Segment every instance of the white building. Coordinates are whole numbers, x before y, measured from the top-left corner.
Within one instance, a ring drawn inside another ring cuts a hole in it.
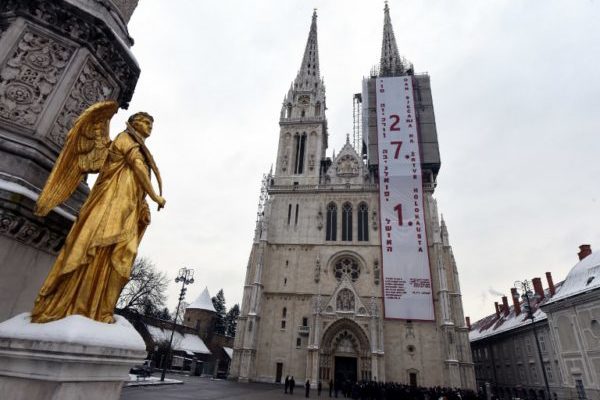
[[[559,358],[563,391],[565,398],[582,399],[600,399],[600,253],[593,254],[589,245],[581,245],[579,255],[580,261],[571,269],[565,280],[552,298],[542,305],[542,309],[546,312],[551,333]]]
[[[249,259],[230,375],[243,381],[281,382],[285,375],[294,375],[296,382],[337,379],[393,381],[424,386],[436,385],[475,388],[474,372],[464,319],[458,275],[445,224],[438,217],[437,204],[433,194],[440,165],[435,123],[428,75],[413,73],[413,67],[400,58],[386,4],[380,69],[363,83],[363,93],[355,96],[355,118],[362,119],[362,126],[337,154],[327,157],[328,137],[325,88],[320,74],[316,17],[314,13],[300,70],[284,99],[280,116],[279,144],[274,173],[266,174],[263,184],[255,237]],[[379,161],[376,86],[383,77],[400,77],[412,83],[419,140],[421,180],[418,209],[425,226],[412,226],[412,214],[405,220],[424,248],[418,256],[425,261],[424,278],[418,280],[421,289],[416,291],[414,282],[395,277],[396,286],[386,283],[393,268],[384,256],[391,246],[386,238],[383,248],[381,237],[389,232],[382,218],[380,176],[384,170]],[[397,309],[408,314],[390,320],[391,306],[411,295],[422,295],[431,320],[418,320],[407,315],[419,315],[419,310],[401,305]]]

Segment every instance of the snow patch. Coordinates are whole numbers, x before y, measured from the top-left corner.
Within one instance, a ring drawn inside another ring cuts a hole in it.
[[[90,346],[117,348],[138,351],[145,351],[146,347],[142,337],[124,317],[115,314],[115,323],[111,324],[99,322],[79,315],[72,315],[62,319],[46,323],[32,323],[30,313],[22,313],[0,324],[0,338],[24,339],[25,340],[69,343]]]

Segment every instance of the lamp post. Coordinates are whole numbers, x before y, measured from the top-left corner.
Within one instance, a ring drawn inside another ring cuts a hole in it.
[[[194,276],[194,270],[190,268],[184,268],[186,267],[180,269],[178,275],[175,279],[176,283],[182,282],[178,303],[175,316],[173,320],[173,323],[171,335],[169,343],[167,356],[163,365],[163,369],[161,375],[161,381],[164,381],[169,357],[172,353],[172,343],[175,330],[180,307],[181,302],[184,298],[187,290],[185,286],[194,283],[193,274]]]
[[[544,364],[536,328],[534,314],[531,305],[530,298],[533,294],[531,287],[531,282],[527,280],[521,281],[515,281],[514,286],[517,290],[516,296],[518,299],[518,292],[520,289],[523,293],[522,298],[524,298],[527,304],[527,318],[531,319],[533,332],[535,340],[539,358],[541,365],[542,372],[547,393],[548,399],[552,399]]]

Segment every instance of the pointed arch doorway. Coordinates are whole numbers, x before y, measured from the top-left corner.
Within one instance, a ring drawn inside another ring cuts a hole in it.
[[[329,381],[332,378],[337,384],[346,381],[354,382],[361,380],[371,380],[371,364],[370,347],[368,337],[359,325],[355,322],[346,318],[342,318],[329,326],[325,331],[322,337],[319,357],[320,365],[319,375],[321,380]]]

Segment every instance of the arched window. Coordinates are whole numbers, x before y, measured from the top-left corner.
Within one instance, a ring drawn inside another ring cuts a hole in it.
[[[286,318],[287,314],[287,308],[285,307],[283,307],[282,312],[282,318]]]
[[[364,202],[359,204],[358,211],[358,241],[369,241],[368,228],[368,205]]]
[[[292,105],[293,104],[289,103],[287,105],[287,111],[286,118],[291,118],[292,114]]]
[[[296,134],[294,138],[294,150],[295,152],[294,171],[295,174],[301,174],[303,173],[305,153],[306,143],[306,133],[301,134],[303,135]]]
[[[337,241],[337,208],[336,204],[332,202],[327,206],[326,229],[326,241]]]
[[[320,116],[321,110],[321,103],[319,102],[317,102],[315,106],[315,116]]]
[[[342,210],[342,241],[352,241],[352,205],[349,203],[344,203]]]

